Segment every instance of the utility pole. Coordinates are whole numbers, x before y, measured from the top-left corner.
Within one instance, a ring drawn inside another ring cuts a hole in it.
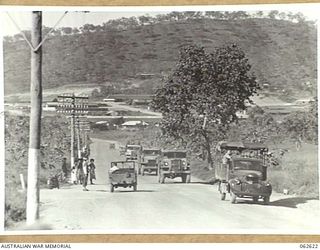
[[[78,154],[78,158],[81,158],[82,154],[81,156],[81,150],[82,152],[81,147],[81,143],[80,139],[81,141],[80,134],[80,121],[78,116],[77,121],[77,142]]]
[[[59,103],[56,110],[59,113],[70,114],[71,116],[71,127],[70,125],[71,133],[71,158],[70,156],[71,164],[71,169],[75,163],[74,159],[75,157],[74,150],[75,138],[75,134],[76,130],[75,129],[76,125],[78,125],[78,121],[76,119],[76,115],[81,114],[87,114],[88,112],[88,96],[84,95],[80,96],[75,96],[74,92],[73,94],[67,94],[59,95],[58,97],[58,101]],[[77,135],[77,142],[78,156],[80,159],[81,155],[80,140],[79,141],[80,132],[78,132]]]
[[[27,203],[26,216],[28,225],[34,224],[39,218],[39,203],[40,199],[39,194],[39,182],[40,158],[40,147],[41,125],[42,97],[42,51],[41,46],[36,50],[31,50],[31,85],[30,92],[31,102],[30,125],[29,150],[28,155],[28,168]],[[42,11],[32,11],[31,45],[36,49],[41,42],[42,38],[41,30],[42,26]]]
[[[86,131],[90,130],[90,125],[88,121],[87,120],[86,116],[78,116],[76,121],[77,129],[78,151],[79,157],[81,157],[81,152],[82,146],[86,146]]]
[[[71,132],[71,146],[70,151],[71,155],[70,160],[70,168],[72,169],[75,163],[74,154],[74,139],[75,131],[74,133],[75,119],[75,115],[74,111],[75,105],[75,97],[73,93],[72,97],[71,106],[71,128],[70,126]]]

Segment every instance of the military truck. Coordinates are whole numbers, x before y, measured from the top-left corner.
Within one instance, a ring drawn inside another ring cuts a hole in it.
[[[154,175],[158,175],[158,171],[161,155],[161,150],[158,148],[143,148],[141,156],[141,174],[143,175],[146,173],[150,174],[153,172],[156,174]]]
[[[231,197],[230,199],[231,203],[236,203],[237,198],[251,198],[254,202],[258,202],[261,198],[265,205],[269,203],[272,190],[272,186],[267,180],[267,167],[266,160],[268,149],[266,146],[260,143],[227,142],[221,142],[218,148],[223,155],[222,162],[216,169],[216,177],[219,182],[218,190],[221,196],[221,200],[226,200],[226,194],[229,193]]]
[[[125,154],[126,160],[130,161],[131,160],[138,160],[140,158],[142,149],[142,146],[137,144],[127,144],[125,147]]]
[[[181,177],[182,182],[185,183],[190,183],[191,179],[190,164],[187,158],[187,151],[185,150],[164,150],[163,152],[162,150],[162,155],[158,170],[159,176],[158,180],[161,184],[165,182],[165,178],[169,178],[173,179],[177,177]]]
[[[138,144],[127,144],[125,148],[125,153],[126,161],[135,161],[137,164],[138,170],[138,174],[141,174],[141,158],[142,146]]]

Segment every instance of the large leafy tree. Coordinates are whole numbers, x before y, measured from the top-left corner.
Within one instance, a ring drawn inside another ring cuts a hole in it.
[[[213,168],[211,152],[212,142],[224,138],[229,125],[237,119],[237,111],[246,110],[246,103],[250,102],[250,97],[257,92],[259,86],[254,75],[250,73],[251,67],[244,53],[237,45],[233,45],[215,49],[212,53],[207,53],[203,47],[194,45],[185,47],[180,50],[180,58],[172,74],[167,78],[162,87],[157,90],[153,103],[153,108],[163,114],[163,119],[161,125],[163,136],[169,137],[177,141],[183,142],[189,146],[193,146],[200,147],[205,150],[209,167]]]

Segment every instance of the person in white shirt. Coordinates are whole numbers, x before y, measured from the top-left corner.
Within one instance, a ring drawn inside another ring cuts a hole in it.
[[[119,169],[117,166],[117,164],[113,164],[109,171],[111,172],[109,173],[111,173]]]
[[[83,170],[83,179],[82,183],[83,187],[83,191],[90,191],[87,189],[88,175],[89,173],[88,168],[88,163],[87,158],[83,158],[83,166],[82,164]]]

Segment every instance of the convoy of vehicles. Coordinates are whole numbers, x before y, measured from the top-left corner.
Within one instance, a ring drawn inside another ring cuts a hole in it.
[[[267,175],[266,156],[268,150],[266,146],[258,143],[225,142],[221,142],[219,148],[224,155],[220,166],[216,170],[216,177],[219,181],[219,185],[218,189],[221,195],[221,200],[226,200],[226,194],[229,193],[231,197],[231,203],[236,203],[237,198],[251,198],[255,203],[262,199],[264,203],[268,205],[272,191],[272,186],[267,180]]]
[[[220,142],[217,148],[220,152],[222,157],[222,163],[216,168],[216,180],[218,180],[218,190],[221,196],[221,200],[225,200],[227,194],[230,194],[230,199],[231,203],[236,203],[238,198],[249,198],[256,202],[262,200],[265,205],[269,203],[272,190],[272,186],[267,180],[267,173],[266,158],[268,154],[268,149],[265,145],[258,143],[228,142]],[[142,175],[154,173],[158,176],[159,183],[165,183],[166,178],[173,179],[179,177],[183,183],[190,183],[191,179],[190,163],[188,159],[186,150],[162,150],[158,148],[142,148],[142,146],[137,144],[127,144],[124,148],[120,148],[125,156],[127,161],[119,162],[111,162],[111,168],[115,165],[121,165],[118,170],[109,173],[111,192],[118,187],[132,187],[135,191],[137,188],[137,174],[141,173]]]

